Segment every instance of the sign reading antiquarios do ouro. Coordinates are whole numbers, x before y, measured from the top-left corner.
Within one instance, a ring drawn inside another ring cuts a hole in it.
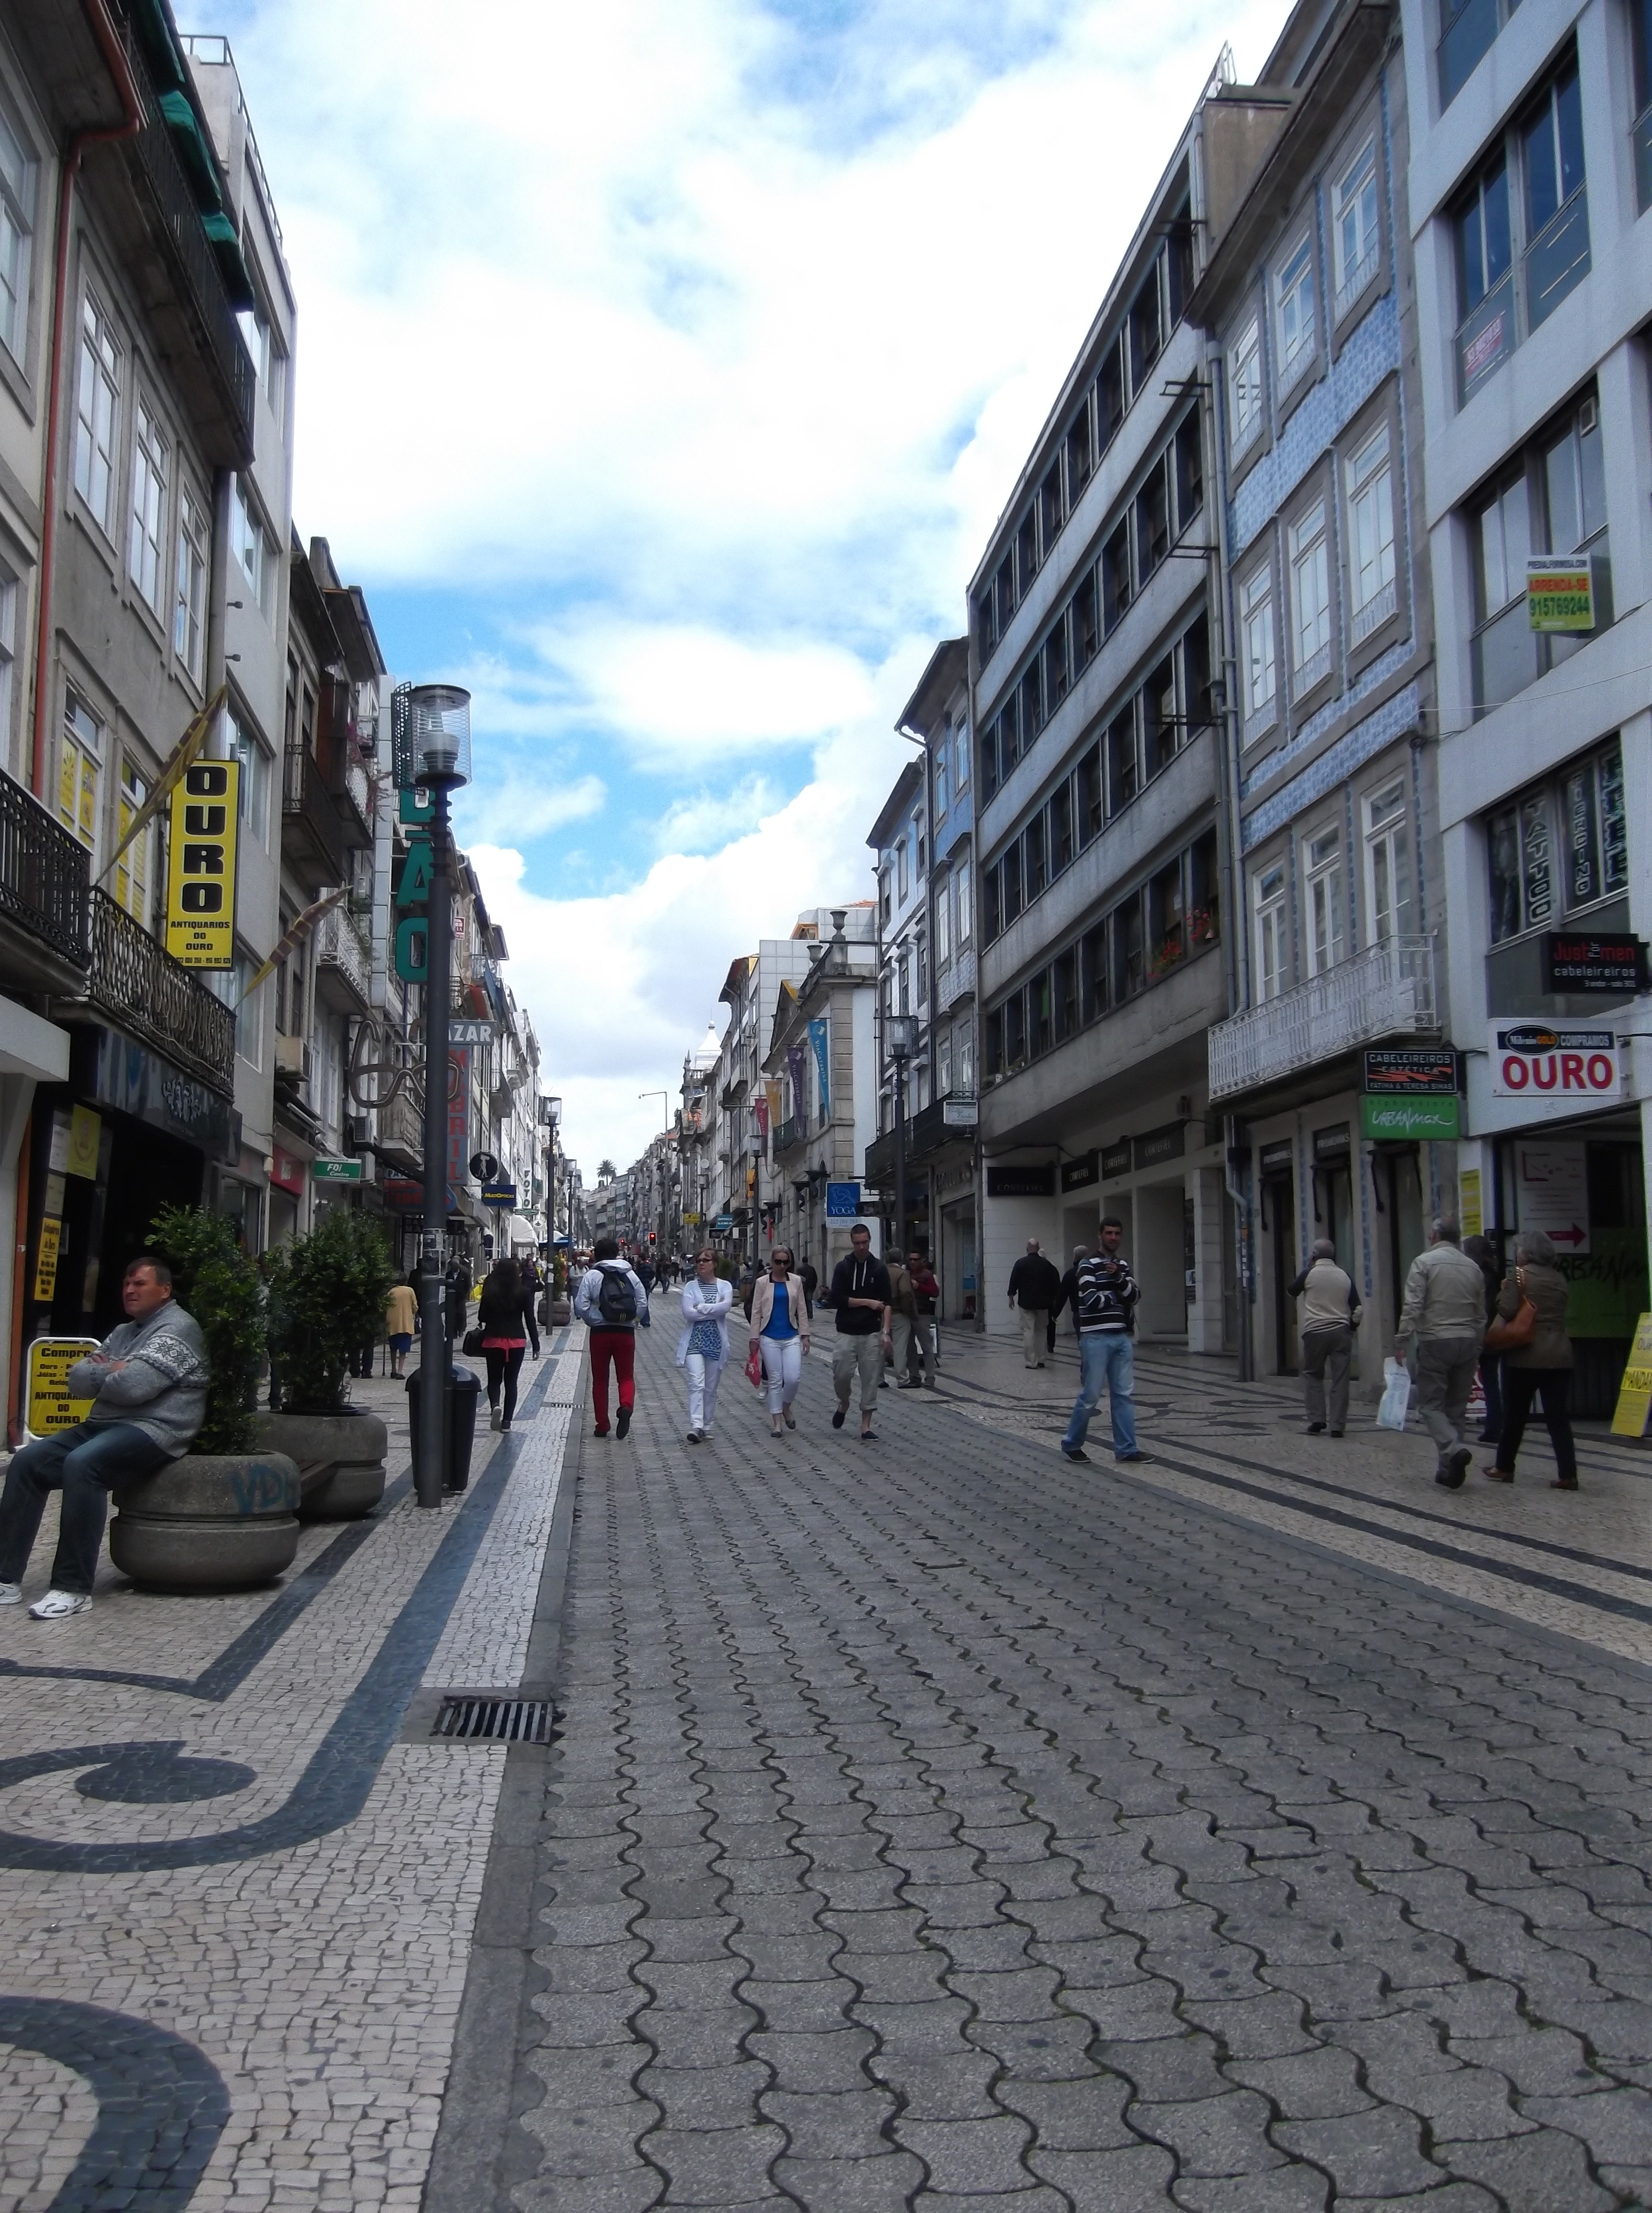
[[[231,970],[234,966],[235,922],[240,763],[233,761],[200,761],[186,769],[171,800],[166,923],[166,948],[182,966],[197,970]]]

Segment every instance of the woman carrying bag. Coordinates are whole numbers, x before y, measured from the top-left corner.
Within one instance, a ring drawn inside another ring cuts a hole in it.
[[[704,1247],[696,1257],[695,1272],[684,1284],[680,1299],[685,1323],[676,1350],[676,1364],[686,1369],[688,1399],[687,1442],[698,1443],[710,1436],[719,1382],[729,1356],[727,1320],[734,1299],[734,1285],[716,1277],[714,1253]]]
[[[1558,1475],[1551,1487],[1569,1491],[1579,1489],[1570,1406],[1573,1352],[1565,1326],[1570,1285],[1555,1264],[1555,1248],[1546,1234],[1533,1230],[1521,1233],[1515,1246],[1515,1268],[1504,1283],[1497,1304],[1497,1318],[1488,1332],[1487,1349],[1502,1355],[1503,1420],[1497,1461],[1482,1471],[1490,1481],[1513,1483],[1517,1454],[1534,1398],[1539,1395],[1557,1463]]]
[[[521,1275],[517,1263],[509,1257],[497,1262],[484,1283],[478,1311],[478,1328],[486,1363],[491,1429],[509,1432],[517,1400],[517,1384],[526,1348]]]
[[[809,1345],[808,1304],[802,1278],[792,1273],[789,1248],[777,1245],[771,1252],[769,1270],[754,1285],[751,1311],[751,1348],[759,1355],[771,1420],[771,1433],[777,1437],[796,1426],[791,1410],[801,1380],[802,1357]]]

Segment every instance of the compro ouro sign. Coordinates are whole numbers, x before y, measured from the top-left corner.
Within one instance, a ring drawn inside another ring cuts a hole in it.
[[[1608,1028],[1559,1027],[1527,1021],[1497,1021],[1490,1025],[1490,1054],[1493,1095],[1520,1100],[1541,1107],[1561,1104],[1569,1108],[1619,1099],[1623,1094],[1622,1060],[1615,1033]]]

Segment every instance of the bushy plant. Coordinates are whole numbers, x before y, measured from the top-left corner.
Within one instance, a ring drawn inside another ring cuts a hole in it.
[[[242,1250],[231,1222],[224,1216],[203,1208],[168,1206],[162,1208],[152,1222],[149,1246],[172,1269],[175,1300],[199,1325],[210,1368],[204,1420],[192,1448],[202,1454],[246,1454],[254,1448],[252,1409],[265,1350],[265,1325],[263,1289],[256,1265]]]
[[[393,1271],[388,1244],[375,1219],[365,1214],[338,1208],[325,1211],[309,1233],[285,1248],[271,1274],[269,1344],[277,1369],[283,1406],[292,1412],[327,1413],[344,1409],[349,1357],[352,1350],[375,1341],[381,1332]]]

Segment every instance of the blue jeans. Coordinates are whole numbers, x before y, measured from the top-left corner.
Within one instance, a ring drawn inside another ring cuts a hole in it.
[[[133,1424],[79,1424],[56,1435],[37,1440],[13,1454],[0,1500],[0,1582],[21,1582],[51,1491],[61,1489],[64,1495],[51,1581],[52,1588],[88,1595],[92,1591],[111,1488],[148,1476],[169,1463],[173,1456]]]
[[[1125,1332],[1091,1332],[1079,1336],[1082,1385],[1063,1443],[1065,1449],[1075,1449],[1083,1444],[1091,1416],[1106,1388],[1109,1395],[1114,1456],[1120,1459],[1133,1455],[1137,1450],[1133,1406],[1133,1342]]]

